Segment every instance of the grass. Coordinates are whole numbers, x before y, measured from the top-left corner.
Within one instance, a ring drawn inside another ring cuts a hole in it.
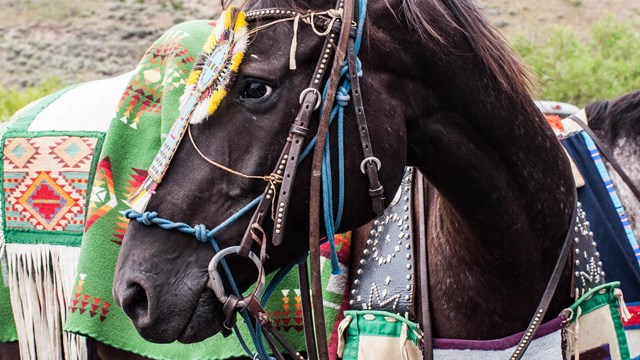
[[[612,16],[594,25],[588,38],[583,40],[576,34],[563,27],[551,27],[547,29],[541,39],[529,39],[522,37],[516,37],[513,45],[540,80],[538,98],[572,103],[579,106],[584,106],[592,101],[600,99],[611,99],[640,88],[640,32],[637,31],[639,22],[619,22]]]
[[[64,87],[64,85],[59,77],[51,77],[44,80],[36,86],[20,90],[11,88],[0,87],[0,123],[8,120],[10,116],[23,107],[36,100],[54,92]]]

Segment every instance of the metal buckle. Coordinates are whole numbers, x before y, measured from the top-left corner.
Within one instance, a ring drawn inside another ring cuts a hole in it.
[[[370,161],[374,163],[376,166],[378,171],[379,170],[381,169],[381,161],[376,157],[369,157],[367,158],[366,158],[361,162],[360,167],[361,172],[366,175],[366,170],[365,168],[368,162]]]
[[[225,294],[224,286],[221,275],[218,271],[219,262],[226,256],[230,254],[237,254],[241,248],[240,246],[232,246],[221,250],[215,255],[210,262],[208,269],[209,275],[208,287],[211,288],[219,301],[224,304],[228,300],[229,296]],[[247,258],[251,259],[256,266],[259,273],[254,292],[249,296],[237,302],[236,308],[242,309],[246,307],[252,299],[260,296],[264,290],[265,280],[265,272],[262,263],[256,254],[250,251]]]
[[[300,105],[302,105],[305,95],[310,92],[316,93],[317,97],[317,101],[315,106],[314,109],[315,110],[319,109],[320,105],[321,105],[322,99],[320,92],[316,89],[312,88],[307,88],[302,91],[300,95],[299,100]]]

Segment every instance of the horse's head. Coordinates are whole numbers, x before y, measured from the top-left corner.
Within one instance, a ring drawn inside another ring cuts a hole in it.
[[[273,23],[274,18],[250,21],[249,28],[255,29],[235,81],[213,116],[196,125],[191,125],[191,134],[185,135],[160,186],[147,207],[163,218],[192,225],[205,224],[208,230],[218,226],[264,192],[269,184],[261,179],[247,178],[240,175],[265,176],[278,172],[282,159],[280,155],[291,135],[292,123],[301,109],[300,97],[317,76],[319,68],[324,70],[321,83],[325,83],[331,64],[330,58],[323,62],[325,36],[320,17],[305,16],[294,21],[291,15],[289,20]],[[222,330],[222,306],[208,287],[208,265],[214,253],[211,245],[198,242],[192,235],[130,221],[116,269],[114,284],[115,297],[143,337],[155,342],[196,342]],[[405,124],[422,93],[401,63],[389,67],[389,61],[379,61],[378,56],[388,56],[399,50],[393,45],[381,45],[382,38],[368,39],[365,33],[360,54],[364,75],[361,81],[363,100],[373,151],[382,163],[379,175],[388,203],[401,180],[406,156]],[[352,229],[374,218],[368,179],[360,170],[364,158],[356,112],[352,100],[344,110],[344,208],[339,231]],[[270,272],[305,254],[308,246],[311,155],[300,163],[292,187],[283,243],[277,247],[269,244],[265,266]],[[239,244],[253,215],[249,212],[214,235],[221,248]],[[226,259],[240,288],[247,289],[255,280],[256,272],[245,258],[231,256]],[[333,159],[333,203],[337,202],[339,187],[337,157],[338,121],[334,120],[329,131],[330,146]],[[278,218],[271,215],[272,205],[277,215],[279,203],[278,199],[275,204],[269,204],[263,225],[268,239],[275,230]],[[320,110],[313,112],[308,123],[309,131],[303,149],[317,131]],[[368,41],[376,41],[376,49],[386,49],[384,54],[374,51]],[[212,165],[206,158],[224,165],[227,169]],[[290,70],[293,55],[296,63],[295,70]],[[325,22],[325,27],[340,24]]]

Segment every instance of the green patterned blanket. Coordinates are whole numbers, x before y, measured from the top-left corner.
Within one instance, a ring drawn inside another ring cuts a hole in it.
[[[235,337],[224,338],[219,335],[197,344],[153,344],[142,339],[124,313],[114,302],[112,296],[113,273],[127,223],[122,213],[128,208],[124,202],[146,177],[148,167],[178,114],[178,102],[193,64],[214,24],[203,20],[181,24],[168,31],[149,49],[134,72],[118,78],[66,90],[42,100],[16,115],[2,137],[3,161],[2,173],[6,208],[3,218],[3,230],[6,240],[9,288],[0,287],[0,315],[4,320],[10,316],[8,293],[10,287],[17,330],[10,321],[0,321],[0,342],[13,341],[19,334],[22,353],[28,352],[33,357],[64,353],[72,358],[85,358],[86,350],[82,338],[71,334],[89,336],[114,347],[157,359],[220,359],[246,355]],[[276,324],[298,349],[304,350],[301,305],[296,272],[292,271],[266,306]],[[323,266],[327,323],[333,324],[337,319],[345,288],[345,275],[332,277],[328,260]],[[338,236],[339,257],[346,271],[350,236]],[[37,297],[39,285],[47,289],[46,299]],[[56,337],[65,321],[64,328],[69,334]],[[70,126],[69,117],[78,119]],[[41,302],[48,305],[36,309]],[[95,100],[83,99],[91,95]]]

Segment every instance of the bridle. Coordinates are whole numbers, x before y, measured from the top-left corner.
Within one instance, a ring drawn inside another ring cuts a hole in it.
[[[352,23],[355,5],[352,0],[339,0],[334,13],[342,14],[337,22],[335,17],[310,16],[312,25],[318,22],[321,27],[325,26],[325,41],[308,87],[300,93],[300,107],[293,123],[290,128],[286,144],[278,159],[274,173],[283,179],[276,199],[274,186],[267,186],[236,253],[241,256],[249,256],[251,249],[256,241],[264,249],[267,237],[262,230],[261,225],[273,204],[274,230],[271,244],[278,247],[283,241],[292,188],[304,142],[308,134],[312,114],[322,105],[321,115],[316,136],[316,144],[313,155],[310,197],[310,234],[309,238],[311,277],[311,291],[315,298],[311,303],[306,262],[299,265],[305,324],[305,335],[309,357],[313,360],[317,357],[324,359],[328,358],[326,338],[314,334],[325,334],[320,267],[320,197],[320,169],[322,165],[323,150],[342,69],[345,53],[348,64],[352,93],[364,156],[361,168],[368,175],[374,212],[379,215],[384,209],[383,188],[378,179],[380,161],[374,156],[369,135],[361,96],[358,63],[355,51],[356,23]],[[261,20],[277,20],[298,15],[288,9],[264,9],[248,12],[246,16],[249,22]],[[264,310],[255,303],[247,308],[259,322]],[[321,99],[323,79],[328,76],[325,98]],[[222,256],[220,252],[213,258],[212,263]],[[278,339],[277,330],[273,327],[272,331]],[[313,315],[309,310],[313,306]],[[274,347],[274,353],[279,354]],[[366,7],[359,10],[366,11]]]
[[[368,130],[360,86],[360,71],[357,55],[357,38],[362,36],[362,28],[366,12],[366,0],[359,0],[358,22],[353,20],[356,10],[355,0],[339,0],[334,10],[302,13],[287,9],[276,8],[255,10],[246,13],[245,18],[249,24],[267,20],[271,22],[255,27],[255,32],[273,24],[293,20],[295,28],[302,17],[318,36],[324,36],[325,40],[308,87],[301,92],[299,110],[289,130],[286,143],[271,174],[266,176],[256,176],[243,174],[206,158],[198,149],[189,130],[189,137],[200,156],[213,165],[237,176],[263,179],[268,183],[261,196],[223,225],[242,216],[257,202],[252,218],[239,245],[220,250],[212,236],[222,225],[210,232],[202,225],[191,226],[159,218],[156,212],[139,213],[131,210],[124,213],[126,217],[147,225],[155,224],[166,229],[175,229],[195,236],[199,240],[213,243],[216,253],[209,265],[210,279],[208,285],[223,304],[225,319],[223,333],[229,334],[239,311],[246,310],[265,332],[265,337],[276,359],[284,359],[276,342],[295,358],[302,358],[271,323],[269,317],[258,300],[264,288],[265,276],[263,264],[266,260],[267,235],[262,228],[263,222],[270,212],[275,226],[271,240],[272,246],[280,246],[283,241],[294,179],[314,112],[322,106],[313,155],[310,200],[310,246],[311,287],[306,261],[300,262],[298,266],[303,307],[304,329],[309,359],[328,359],[328,351],[323,308],[320,259],[320,182],[324,146],[337,93],[343,70],[347,69],[346,83],[350,84],[364,158],[360,167],[369,180],[373,212],[379,215],[384,209],[384,190],[379,180],[378,172],[381,166],[380,160],[374,154]],[[231,253],[250,259],[258,269],[258,279],[254,291],[247,297],[226,294],[222,278],[218,270],[218,264],[224,267],[229,281],[234,281],[223,258]],[[255,245],[260,246],[259,256],[252,251]],[[295,69],[295,61],[290,60],[291,67]],[[296,53],[292,47],[292,60]],[[297,34],[294,30],[294,46]],[[310,298],[311,292],[314,296],[314,302]]]
[[[286,143],[271,174],[266,176],[256,176],[243,174],[206,158],[197,147],[189,130],[189,137],[200,156],[213,165],[237,176],[262,179],[268,183],[260,197],[215,229],[209,231],[203,225],[191,226],[158,218],[158,213],[148,212],[142,214],[129,210],[124,215],[146,225],[154,224],[167,229],[174,229],[193,235],[200,241],[213,243],[216,253],[209,265],[210,279],[208,285],[222,304],[225,318],[223,333],[228,334],[234,325],[238,312],[247,312],[265,332],[265,337],[276,359],[285,359],[278,346],[282,346],[293,358],[302,358],[273,325],[258,299],[265,287],[265,272],[262,264],[266,261],[267,236],[261,225],[270,212],[274,223],[274,229],[271,240],[272,246],[280,246],[283,242],[292,188],[305,141],[308,137],[312,114],[322,106],[313,152],[310,192],[310,228],[309,239],[311,278],[311,287],[306,261],[299,262],[298,266],[302,301],[305,337],[309,359],[328,359],[328,350],[324,320],[320,266],[320,180],[324,146],[343,68],[347,62],[348,75],[364,157],[360,168],[368,176],[370,187],[369,192],[374,213],[379,214],[384,210],[384,191],[378,177],[381,162],[374,156],[368,130],[362,99],[356,41],[361,34],[367,1],[359,0],[358,21],[353,21],[356,10],[355,0],[340,0],[333,12],[309,12],[304,15],[288,9],[260,9],[246,13],[246,18],[249,23],[267,20],[271,22],[255,27],[255,31],[283,21],[294,21],[295,27],[303,16],[318,36],[324,36],[325,40],[310,83],[300,94],[300,107],[289,130]],[[223,258],[230,254],[236,254],[251,260],[259,270],[255,290],[248,297],[241,297],[239,293],[227,295],[218,267],[224,267],[228,279],[234,288],[233,278]],[[523,355],[546,312],[571,249],[571,229],[566,238],[554,271],[535,314],[511,359],[518,359]],[[230,221],[234,221],[255,207],[255,211],[239,245],[220,249],[213,238],[214,234]],[[423,324],[428,316],[428,307],[423,315]],[[576,219],[577,208],[573,208],[572,219]],[[257,256],[252,250],[257,245],[260,249]],[[295,67],[295,61],[290,61],[291,67]],[[420,253],[426,253],[424,244]],[[311,292],[314,296],[314,302],[310,298]],[[421,283],[424,290],[429,287]],[[426,263],[426,259],[419,260]]]

